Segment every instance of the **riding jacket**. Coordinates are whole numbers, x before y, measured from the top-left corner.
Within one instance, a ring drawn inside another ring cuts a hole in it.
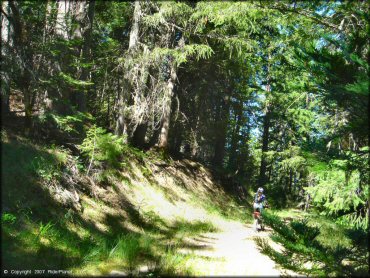
[[[260,204],[258,203],[262,203],[266,198],[264,194],[263,194],[260,196],[258,196],[258,193],[256,193],[254,198],[254,202]]]

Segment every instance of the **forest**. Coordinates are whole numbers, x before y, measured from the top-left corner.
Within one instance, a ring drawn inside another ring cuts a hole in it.
[[[39,0],[35,1],[1,1],[1,95],[2,273],[17,276],[16,270],[30,269],[33,275],[48,274],[47,270],[58,269],[63,275],[129,275],[151,277],[164,276],[235,275],[340,276],[369,276],[368,234],[370,213],[369,194],[369,2],[364,0],[262,1],[151,1]],[[266,231],[252,232],[252,206],[257,188],[263,188],[268,204],[262,214]],[[221,247],[228,244],[236,248],[238,257]]]

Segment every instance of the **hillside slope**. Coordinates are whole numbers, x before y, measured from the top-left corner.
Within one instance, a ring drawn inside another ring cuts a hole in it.
[[[233,274],[246,274],[248,264],[239,260],[232,261],[222,245],[229,244],[222,237],[234,238],[234,232],[239,233],[238,240],[242,240],[248,232],[241,222],[249,221],[248,213],[236,204],[232,198],[225,193],[207,168],[199,163],[187,160],[176,161],[164,157],[154,152],[145,154],[135,149],[126,150],[125,155],[119,167],[88,169],[70,151],[60,147],[35,144],[27,139],[2,131],[2,174],[3,193],[2,238],[3,266],[9,269],[65,269],[75,275],[84,274],[138,274],[139,272],[175,275],[185,275],[230,274],[231,268],[238,264],[242,270]],[[245,250],[245,255],[255,254],[250,250]],[[241,246],[237,240],[233,246]],[[270,268],[275,265],[269,260]]]

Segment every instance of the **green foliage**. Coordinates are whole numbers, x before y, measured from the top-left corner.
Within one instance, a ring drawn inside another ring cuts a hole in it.
[[[62,169],[67,161],[67,155],[66,151],[61,148],[56,148],[53,144],[50,149],[45,153],[40,152],[34,155],[30,160],[25,167],[27,171],[41,178],[46,182],[50,182],[55,179],[58,179],[61,175]]]
[[[181,25],[187,25],[187,19],[192,12],[192,8],[188,4],[180,2],[160,2],[160,12],[155,13],[150,15],[146,14],[143,18],[143,23],[148,26],[152,27],[157,28],[164,24],[172,19],[176,19]]]
[[[169,55],[176,61],[176,65],[180,65],[187,62],[189,58],[194,58],[197,60],[204,59],[208,59],[214,52],[212,48],[207,45],[197,44],[193,44],[189,45],[185,45],[182,49],[157,48],[159,47],[154,48],[151,52],[151,59],[158,62],[162,60]]]
[[[93,164],[104,162],[114,167],[119,166],[119,160],[122,156],[127,147],[124,143],[123,139],[111,133],[107,133],[104,129],[94,125],[87,131],[87,135],[80,146],[80,148],[83,154],[90,159],[91,163],[95,163]]]
[[[200,233],[204,233],[217,232],[218,228],[215,227],[213,223],[199,220],[197,221],[190,222],[185,219],[178,219],[173,226],[174,226],[174,231],[178,237],[182,238],[188,236],[195,236]]]
[[[311,227],[307,225],[308,221],[307,219],[303,219],[305,220],[297,221],[292,221],[290,224],[291,228],[293,229],[295,233],[301,235],[302,238],[305,244],[310,244],[320,233],[320,229],[317,227]]]
[[[264,210],[263,214],[263,218],[266,224],[279,234],[283,236],[293,242],[295,242],[298,240],[297,236],[291,228],[281,221],[279,217],[277,215],[268,213]]]
[[[41,237],[44,236],[49,233],[49,232],[55,224],[53,224],[50,220],[49,222],[45,224],[45,225],[41,222],[39,226],[39,229],[37,237]]]
[[[132,3],[109,1],[88,2],[81,14],[72,8],[65,18],[59,16],[58,2],[4,1],[4,30],[10,31],[8,44],[5,35],[1,57],[4,75],[0,83],[4,104],[10,95],[10,108],[17,117],[10,117],[4,122],[18,132],[24,112],[14,112],[19,109],[26,111],[25,123],[35,137],[66,144],[78,144],[88,167],[104,168],[97,180],[108,184],[120,179],[118,170],[132,158],[141,162],[143,175],[149,179],[151,175],[145,165],[147,159],[153,159],[141,150],[129,147],[124,141],[135,142],[137,133],[132,129],[139,124],[146,126],[141,138],[146,148],[154,145],[165,116],[169,116],[169,150],[184,157],[200,160],[216,168],[227,168],[237,180],[257,188],[258,174],[269,176],[265,187],[268,200],[275,207],[294,205],[309,194],[313,206],[323,215],[332,217],[337,223],[365,230],[368,226],[369,179],[368,118],[369,87],[368,44],[368,1],[292,1],[268,1],[156,2],[150,1],[140,2],[138,41],[136,47],[129,48],[135,17]],[[57,148],[37,147],[29,142],[9,143],[11,137],[2,132],[0,137],[4,143],[2,158],[4,162],[2,181],[6,188],[5,201],[18,200],[12,205],[18,209],[32,201],[29,197],[41,194],[35,184],[41,181],[50,185],[58,180],[70,160],[66,152]],[[284,226],[275,217],[266,215],[266,219],[278,232],[280,242],[286,241],[287,251],[298,255],[298,260],[314,260],[314,275],[332,275],[346,270],[337,260],[343,249],[328,251],[320,246],[323,235],[303,221]],[[140,245],[139,237],[116,236],[105,242],[96,236],[85,245],[101,244],[97,250],[90,250],[93,260],[112,258],[136,262],[139,254],[134,245]],[[49,219],[43,219],[44,225],[37,221],[32,223],[40,237],[29,248],[49,257],[39,240],[46,238],[61,239],[59,250],[66,250],[80,259],[88,253],[67,246],[68,241],[59,225],[49,225]],[[235,206],[222,209],[214,203],[201,200],[209,212],[240,220],[249,219],[250,214]],[[125,129],[133,138],[122,138],[107,132],[121,125],[122,121],[129,124]],[[189,259],[170,251],[167,258],[174,261],[168,269],[179,274],[176,264]],[[16,221],[10,216],[3,221],[9,224],[6,236],[13,237],[11,227],[19,222],[16,214]],[[169,72],[176,69],[173,92],[167,92]],[[155,155],[157,159],[173,164],[167,150]],[[161,223],[156,215],[143,215],[148,222]],[[74,112],[83,101],[89,113]],[[179,223],[179,231],[187,234],[187,224]],[[199,223],[191,227],[198,231],[208,228]],[[324,271],[319,259],[333,266]],[[290,262],[283,256],[274,253],[282,263]],[[67,37],[58,35],[61,25],[66,31]],[[267,163],[265,173],[259,173],[260,165]],[[83,170],[83,165],[76,160],[72,164]],[[21,237],[32,236],[32,231],[25,231]],[[262,140],[266,145],[267,152],[262,152]],[[46,106],[56,111],[44,113]],[[26,240],[13,245],[22,246]],[[27,212],[27,220],[33,216]],[[71,242],[80,244],[77,238]]]
[[[59,128],[64,131],[69,132],[74,131],[72,132],[77,132],[76,127],[82,124],[86,119],[90,119],[91,116],[81,113],[77,113],[76,115],[58,116],[60,115],[51,114],[51,116],[56,123]]]
[[[118,257],[123,259],[128,262],[130,268],[132,269],[134,265],[139,263],[140,258],[150,253],[150,249],[153,242],[151,238],[147,237],[140,237],[132,235],[125,235],[127,236],[122,236],[118,238],[117,243],[114,247],[109,253],[109,257]]]
[[[85,87],[94,85],[94,83],[92,82],[85,81],[76,79],[67,74],[60,72],[60,76],[64,82],[65,81],[68,85],[75,87],[76,88],[83,88]]]
[[[368,225],[367,209],[365,205],[369,193],[368,186],[361,185],[361,172],[366,169],[366,165],[363,161],[367,160],[367,155],[358,156],[354,153],[348,152],[348,159],[336,159],[332,160],[325,166],[321,168],[315,167],[313,172],[316,182],[314,186],[304,188],[311,196],[316,206],[321,209],[324,214],[336,216],[339,222],[348,224],[359,228],[366,229]],[[361,170],[357,170],[358,166],[353,166],[354,162],[356,165],[361,164]]]
[[[266,161],[271,169],[272,174],[271,181],[265,185],[268,200],[272,207],[279,208],[286,207],[287,205],[291,205],[300,200],[298,188],[300,188],[302,183],[305,183],[307,175],[307,160],[304,153],[300,147],[292,146],[282,151],[269,151],[264,153]]]
[[[57,130],[64,134],[68,135],[72,135],[74,136],[83,134],[86,127],[87,123],[92,122],[94,118],[91,114],[87,113],[76,112],[75,114],[69,115],[60,115],[52,112],[48,112],[40,115],[35,122],[39,123],[41,129],[45,129],[44,127],[48,128],[48,132],[52,132]],[[57,137],[56,133],[54,136]]]
[[[352,84],[347,84],[345,87],[347,91],[357,94],[366,95],[370,94],[369,93],[369,82],[366,80],[361,80],[357,82]]]
[[[305,166],[305,158],[301,156],[295,156],[283,160],[280,162],[280,166],[282,171],[290,171],[288,170],[298,171],[303,167]]]
[[[11,213],[3,213],[1,219],[2,223],[5,224],[9,223],[10,224],[14,224],[17,219],[17,217]]]
[[[151,247],[153,244],[153,240],[149,237],[145,235],[141,236],[134,234],[121,234],[116,237],[114,241],[106,239],[98,239],[96,246],[92,247],[89,251],[84,257],[84,263],[88,263],[106,260],[109,259],[117,259],[122,260],[130,272],[135,269],[133,268],[138,265],[142,259],[151,254]]]
[[[54,160],[46,157],[40,156],[41,157],[36,157],[32,160],[30,165],[29,166],[32,172],[33,172],[46,181],[50,182],[52,179],[57,178],[60,176],[60,170],[55,163]]]
[[[168,249],[160,259],[159,265],[158,267],[161,271],[163,273],[166,275],[176,276],[183,275],[189,276],[193,275],[194,271],[190,266],[189,268],[189,262],[190,262],[192,257],[194,257],[190,254],[182,254],[176,251],[176,246],[172,246],[174,247]]]
[[[366,271],[366,267],[362,263],[366,258],[366,254],[363,254],[366,243],[360,240],[356,240],[356,236],[351,236],[359,233],[360,230],[352,230],[348,233],[342,228],[334,230],[328,227],[338,227],[330,220],[321,221],[321,219],[313,218],[308,218],[300,220],[295,220],[286,225],[277,215],[272,215],[265,212],[264,217],[266,224],[270,226],[275,230],[272,239],[283,245],[284,249],[282,253],[274,250],[267,242],[260,239],[256,240],[262,251],[270,256],[277,262],[283,266],[299,273],[304,273],[317,276],[338,275],[350,276],[355,275],[363,275]],[[356,249],[351,247],[351,243],[347,244],[349,234],[353,244],[356,244]],[[345,260],[350,261],[350,264],[344,264]]]

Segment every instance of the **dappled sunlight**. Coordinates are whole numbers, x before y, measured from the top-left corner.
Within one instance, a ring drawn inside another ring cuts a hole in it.
[[[267,256],[260,254],[253,240],[256,235],[250,224],[244,224],[240,222],[227,219],[213,210],[208,211],[199,200],[204,200],[212,197],[213,192],[221,192],[217,186],[211,182],[208,172],[201,169],[202,178],[195,174],[188,175],[178,169],[173,173],[174,166],[164,171],[159,171],[157,166],[145,165],[152,174],[150,178],[142,174],[142,170],[132,162],[129,170],[135,175],[121,173],[129,178],[129,187],[125,181],[115,185],[119,191],[138,213],[142,219],[160,229],[162,235],[154,233],[152,238],[158,238],[166,246],[174,246],[174,255],[163,255],[171,261],[173,256],[180,256],[175,260],[180,260],[182,265],[180,269],[169,267],[175,273],[180,273],[182,268],[187,269],[193,274],[202,275],[257,275],[266,274],[266,268],[271,275],[276,275],[280,273],[273,262]],[[123,267],[110,258],[108,261],[91,271],[99,271],[103,273],[122,273]],[[100,204],[96,205],[87,212],[98,221],[104,222],[104,216],[112,212],[106,205]],[[144,233],[138,226],[131,222],[130,217],[122,219],[127,229],[129,225],[140,233]],[[107,194],[106,199],[114,203],[119,202],[120,196],[116,202]],[[127,209],[126,205],[122,204],[123,212]],[[163,253],[160,248],[156,252]],[[198,194],[201,198],[194,198]],[[182,178],[180,184],[178,178]],[[187,187],[183,186],[185,181]],[[162,266],[165,270],[167,266]]]
[[[1,74],[1,180],[2,272],[18,269],[54,269],[72,271],[71,276],[127,276],[132,277],[191,276],[297,276],[302,273],[312,276],[358,276],[368,274],[369,172],[368,77],[368,1],[70,1],[14,1],[1,1],[1,63],[4,69]]]
[[[250,218],[249,212],[238,207],[213,180],[211,173],[198,163],[187,161],[174,161],[167,167],[159,166],[144,160],[138,161],[133,158],[128,167],[113,171],[105,171],[105,179],[92,181],[85,177],[81,178],[79,186],[87,191],[79,191],[78,206],[66,207],[61,205],[48,190],[41,190],[32,200],[40,202],[47,202],[59,216],[58,221],[37,222],[39,218],[26,222],[27,229],[20,233],[18,225],[10,226],[5,235],[12,246],[23,245],[19,255],[30,254],[28,264],[36,266],[38,259],[42,263],[56,266],[64,266],[72,270],[75,275],[141,274],[152,273],[175,275],[256,275],[269,273],[273,275],[279,272],[272,261],[258,251],[253,240],[254,232],[248,222]],[[44,155],[59,156],[58,163],[64,164],[70,161],[69,153],[60,154],[55,150]],[[11,264],[16,264],[17,256],[8,257]],[[41,180],[33,185],[39,190],[43,186]],[[18,188],[25,191],[27,185],[22,183]],[[256,262],[264,266],[262,273]],[[51,217],[44,210],[46,220]],[[234,213],[235,219],[231,219],[229,213]],[[29,216],[25,213],[22,218]],[[25,163],[33,160],[29,159]]]
[[[250,228],[248,228],[241,224],[236,222],[234,223],[230,222],[224,224],[222,233],[205,233],[201,236],[191,241],[201,248],[195,248],[195,249],[187,247],[181,248],[179,252],[189,253],[212,259],[206,260],[196,269],[203,275],[237,275],[241,276],[248,275],[261,275],[278,276],[281,272],[275,267],[275,263],[265,255],[261,255],[256,247],[252,237],[255,232]]]
[[[39,254],[34,258],[47,254],[40,262],[51,263],[50,259],[63,258],[63,262],[54,259],[54,265],[62,264],[72,269],[75,275],[93,275],[154,273],[200,275],[256,275],[268,273],[274,275],[279,273],[272,261],[258,251],[253,240],[254,232],[249,224],[242,223],[251,217],[243,212],[229,199],[217,184],[212,182],[212,174],[197,163],[178,161],[164,170],[154,164],[139,162],[132,160],[130,166],[118,171],[106,172],[105,181],[90,187],[90,194],[79,193],[80,212],[70,207],[67,211],[59,205],[47,189],[37,196],[39,200],[49,200],[62,215],[63,223],[51,223],[47,231],[42,224],[27,224],[30,229],[21,238],[12,238],[12,243],[24,245],[22,253]],[[58,151],[52,151],[48,155],[59,156],[58,161],[65,164],[69,154],[58,155]],[[228,213],[237,211],[242,219],[232,220],[227,217]],[[35,239],[32,243],[28,242],[30,235]],[[36,264],[35,259],[30,259],[29,264]],[[77,247],[70,247],[72,241]],[[263,265],[262,269],[256,265]]]
[[[166,221],[171,222],[179,218],[183,218],[189,221],[205,221],[206,219],[218,222],[223,221],[218,218],[211,215],[199,204],[189,202],[195,194],[204,194],[203,198],[209,197],[211,193],[207,190],[212,186],[210,179],[207,177],[209,184],[202,183],[202,180],[199,181],[197,176],[186,176],[186,180],[187,184],[194,184],[193,188],[185,188],[178,184],[174,177],[170,172],[164,171],[160,171],[153,169],[149,169],[153,174],[150,182],[143,174],[140,169],[132,162],[130,168],[136,173],[130,180],[130,187],[127,187],[125,183],[118,184],[120,191],[124,193],[126,197],[137,209],[141,214],[148,212],[154,213]],[[183,172],[177,170],[177,175],[184,174]],[[217,191],[216,185],[213,184],[214,191]],[[201,175],[209,174],[207,171]],[[149,167],[149,162],[146,166]]]

